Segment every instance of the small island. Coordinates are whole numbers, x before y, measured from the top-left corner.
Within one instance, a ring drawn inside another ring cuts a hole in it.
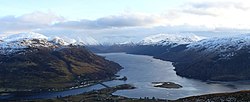
[[[178,84],[171,82],[153,82],[151,83],[155,86],[154,87],[169,88],[174,88],[175,89],[182,88],[182,86]]]

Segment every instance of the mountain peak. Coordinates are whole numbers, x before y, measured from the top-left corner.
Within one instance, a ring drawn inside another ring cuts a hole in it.
[[[24,33],[14,34],[12,35],[1,38],[3,39],[0,40],[4,41],[9,42],[21,40],[25,40],[38,39],[43,39],[48,40],[48,36],[47,38],[46,36],[39,33],[31,32],[28,32]]]
[[[210,38],[208,39],[203,40],[193,43],[192,43],[186,47],[190,48],[188,49],[194,49],[199,50],[204,49],[204,51],[221,52],[225,52],[236,51],[242,49],[242,48],[250,46],[250,35],[239,35],[237,36],[221,37]]]
[[[50,38],[42,34],[31,32],[27,32],[29,33],[23,33],[15,34],[8,36],[4,37],[1,39],[0,40],[0,54],[2,54],[6,55],[14,53],[21,52],[28,48],[48,47],[53,48],[57,48],[61,46],[65,46],[68,45],[73,44],[75,43],[67,42],[63,39],[58,37]]]
[[[140,44],[145,45],[172,45],[187,44],[198,41],[204,38],[200,37],[199,37],[195,35],[184,36],[184,35],[167,34],[158,34],[156,35],[152,35],[145,38],[140,42]]]

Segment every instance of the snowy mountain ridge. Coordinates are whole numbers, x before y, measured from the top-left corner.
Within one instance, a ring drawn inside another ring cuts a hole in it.
[[[0,54],[2,54],[6,55],[22,51],[27,48],[47,47],[58,48],[56,47],[71,45],[69,44],[78,45],[82,45],[84,44],[75,40],[74,39],[69,41],[65,41],[65,40],[59,37],[55,37],[53,38],[47,37],[44,35],[37,33],[31,32],[27,32],[29,33],[21,33],[8,36],[7,36],[0,38]]]
[[[221,57],[228,57],[233,56],[237,53],[235,52],[238,51],[242,49],[245,49],[250,48],[250,35],[237,35],[239,36],[222,37],[212,38],[206,39],[192,43],[188,45],[186,50],[192,50],[197,52],[206,53],[213,53],[220,54]]]
[[[168,34],[156,34],[158,35],[154,35],[146,37],[140,42],[139,43],[139,44],[144,45],[171,45],[176,46],[182,44],[187,44],[198,41],[204,38],[202,37],[201,37],[194,35],[190,35],[186,36],[182,35]]]
[[[2,37],[1,40],[5,42],[9,42],[16,41],[24,40],[37,39],[44,39],[48,40],[49,38],[41,34],[32,32],[26,32],[28,33],[23,33],[15,34],[7,36]]]

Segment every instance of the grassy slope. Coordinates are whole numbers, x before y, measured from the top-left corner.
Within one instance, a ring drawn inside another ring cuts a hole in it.
[[[69,87],[78,83],[81,82],[95,80],[100,80],[111,77],[118,71],[122,68],[117,64],[113,62],[105,60],[104,58],[96,55],[90,52],[82,47],[71,46],[71,47],[64,48],[59,50],[48,48],[30,49],[23,54],[17,54],[10,56],[6,56],[0,55],[0,61],[3,63],[0,63],[1,68],[0,69],[0,89],[4,89],[4,88],[24,90],[25,89],[35,89],[62,88]]]

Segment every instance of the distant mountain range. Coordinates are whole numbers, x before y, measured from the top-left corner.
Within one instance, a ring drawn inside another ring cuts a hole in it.
[[[209,38],[199,37],[194,35],[190,36],[184,36],[169,34],[160,34],[147,37],[138,43],[121,44],[117,44],[109,46],[109,45],[88,46],[88,48],[95,52],[124,52],[133,54],[137,54],[150,55],[160,59],[174,62],[173,64],[178,75],[186,77],[198,79],[203,80],[217,80],[221,81],[244,80],[250,80],[250,63],[248,63],[250,60],[250,35],[244,34],[246,35],[240,35],[236,36],[215,38]]]
[[[59,89],[69,88],[70,87],[80,85],[86,85],[97,80],[105,80],[110,78],[114,76],[121,68],[121,66],[111,61],[106,60],[102,57],[96,55],[91,52],[84,47],[81,42],[74,41],[72,42],[66,41],[58,37],[53,38],[49,38],[41,34],[35,33],[22,33],[1,38],[0,45],[0,92],[5,91],[21,91]]]

